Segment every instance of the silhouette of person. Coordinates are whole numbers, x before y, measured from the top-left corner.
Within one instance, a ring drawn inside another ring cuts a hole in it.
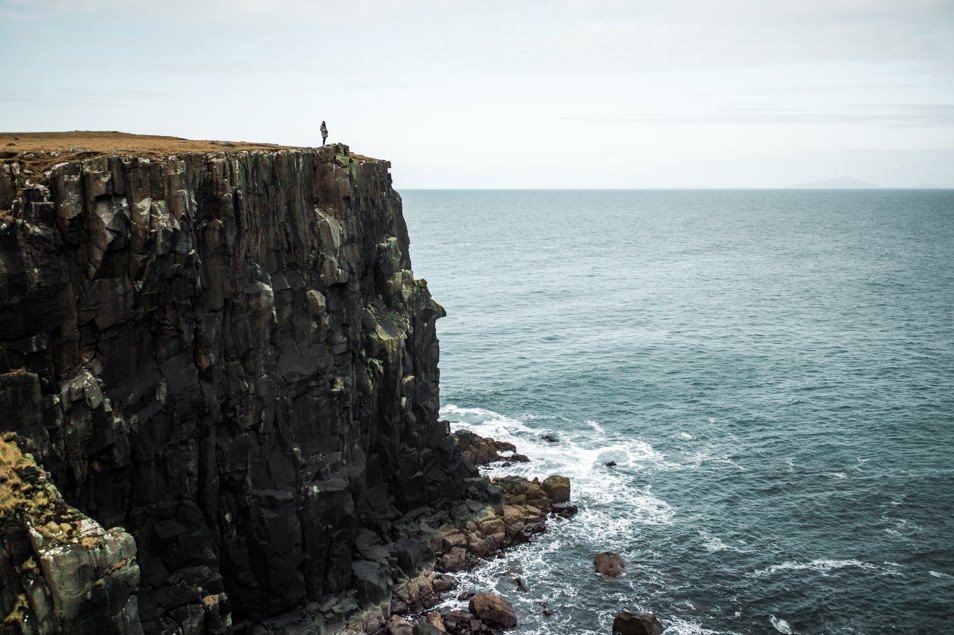
[[[328,130],[325,121],[322,121],[320,129],[321,134],[322,138],[322,144],[324,147],[328,134]]]

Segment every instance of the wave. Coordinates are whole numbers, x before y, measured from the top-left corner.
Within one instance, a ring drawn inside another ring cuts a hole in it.
[[[786,635],[792,635],[793,633],[791,627],[787,621],[783,619],[778,618],[774,615],[770,615],[770,622],[773,627],[777,631]]]
[[[486,476],[495,477],[511,474],[531,478],[559,474],[570,478],[574,502],[580,510],[575,522],[586,531],[611,544],[625,544],[639,525],[671,524],[675,512],[669,504],[655,496],[648,486],[638,487],[634,484],[633,473],[669,467],[665,456],[641,439],[607,436],[597,422],[589,420],[575,430],[568,430],[566,424],[556,430],[545,427],[546,420],[525,418],[517,419],[483,408],[464,408],[448,403],[440,411],[441,416],[451,421],[452,428],[466,429],[481,435],[512,443],[531,459],[529,463],[492,464],[481,469]]]
[[[849,568],[858,568],[864,570],[878,571],[890,575],[897,574],[897,569],[900,565],[886,561],[881,565],[852,559],[844,560],[817,559],[809,562],[795,562],[787,561],[777,565],[773,565],[765,569],[755,571],[753,575],[761,577],[783,571],[808,571],[817,572],[825,575],[834,570]]]
[[[704,548],[710,553],[717,553],[725,550],[738,552],[739,553],[745,553],[751,551],[730,545],[722,541],[719,537],[712,534],[705,530],[700,530],[698,535],[702,538]]]
[[[591,420],[586,420],[584,423],[589,426],[593,429],[593,431],[603,435],[605,434],[605,429],[600,426],[598,422]]]

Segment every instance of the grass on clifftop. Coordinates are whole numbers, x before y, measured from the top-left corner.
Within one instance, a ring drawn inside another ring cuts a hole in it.
[[[23,168],[37,172],[42,172],[59,163],[90,158],[103,155],[133,155],[146,158],[160,158],[179,154],[228,152],[254,150],[262,151],[300,148],[302,146],[285,146],[276,144],[209,140],[192,140],[176,137],[145,135],[103,131],[72,131],[68,132],[0,132],[0,163],[19,162]],[[359,161],[374,159],[351,153],[350,158]]]

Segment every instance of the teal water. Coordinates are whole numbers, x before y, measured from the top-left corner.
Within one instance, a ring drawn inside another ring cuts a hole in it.
[[[443,415],[455,425],[515,443],[533,462],[492,471],[537,476],[560,473],[570,476],[580,513],[571,521],[553,520],[546,534],[463,577],[463,590],[494,588],[514,601],[520,623],[516,633],[608,633],[616,610],[649,610],[659,615],[670,635],[712,633],[954,633],[954,191],[403,191],[415,271],[449,312],[440,324]],[[593,574],[591,556],[605,549],[621,552],[628,564],[626,577],[610,581]],[[530,592],[517,592],[512,579],[524,578]]]

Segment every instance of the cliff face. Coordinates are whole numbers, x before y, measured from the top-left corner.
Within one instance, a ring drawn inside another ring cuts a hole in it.
[[[459,499],[472,470],[438,419],[438,347],[434,324],[443,311],[412,273],[399,196],[391,189],[387,163],[357,157],[340,145],[314,149],[182,154],[165,158],[103,156],[56,165],[41,178],[14,162],[0,166],[0,430],[18,434],[9,441],[41,463],[67,502],[107,528],[121,527],[133,535],[138,551],[112,559],[142,569],[138,588],[131,574],[123,579],[127,602],[106,601],[107,618],[86,632],[104,632],[103,623],[121,633],[140,621],[146,632],[221,632],[358,588],[360,600],[376,599],[362,585],[383,575],[371,561],[353,564],[355,538],[388,537],[393,522],[404,512],[441,499]],[[13,535],[35,521],[7,514],[2,527],[9,539],[0,567],[5,578],[26,585],[25,561],[40,554]],[[0,593],[0,615],[28,615],[36,622],[65,616],[71,609],[54,595],[51,608],[10,586]]]

